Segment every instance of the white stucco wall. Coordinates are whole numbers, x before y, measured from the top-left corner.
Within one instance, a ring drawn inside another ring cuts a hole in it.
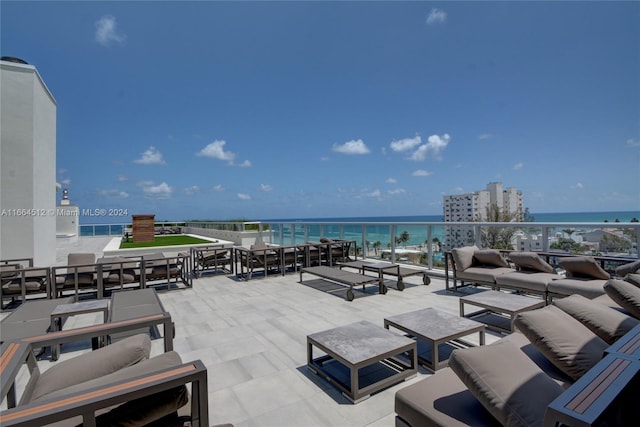
[[[55,264],[56,248],[55,184],[56,156],[56,103],[34,66],[0,61],[0,209],[2,213],[0,220],[0,259],[33,258],[36,266]]]

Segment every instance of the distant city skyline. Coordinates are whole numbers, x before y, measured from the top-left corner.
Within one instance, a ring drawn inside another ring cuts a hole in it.
[[[521,191],[529,212],[640,211],[640,2],[597,1],[589,2],[210,2],[23,2],[2,0],[0,48],[1,54],[20,58],[35,66],[57,101],[57,182],[69,191],[70,202],[93,212],[125,213],[98,222],[128,222],[132,214],[153,213],[162,220],[304,218],[416,215],[441,215],[443,196],[477,191],[495,180]]]

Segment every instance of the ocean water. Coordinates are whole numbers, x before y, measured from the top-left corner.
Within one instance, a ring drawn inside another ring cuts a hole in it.
[[[371,246],[376,242],[380,242],[380,249],[384,250],[389,246],[391,239],[390,225],[379,225],[375,223],[390,223],[395,224],[395,235],[399,236],[405,232],[409,233],[409,240],[403,245],[412,246],[424,245],[427,239],[427,227],[423,225],[411,225],[402,223],[423,222],[443,222],[442,215],[418,215],[417,216],[355,217],[276,219],[264,220],[264,222],[283,222],[288,224],[282,226],[283,243],[290,242],[293,233],[295,243],[301,243],[307,240],[316,241],[322,236],[338,236],[340,232],[340,225],[328,224],[333,222],[342,224],[342,238],[362,242],[362,229],[361,224],[366,224],[366,239]],[[623,211],[621,212],[589,212],[567,213],[546,213],[532,214],[535,219],[531,226],[535,229],[535,222],[570,223],[629,222],[634,218],[640,219],[640,211]],[[444,227],[433,226],[431,230],[431,238],[444,242]],[[306,236],[304,222],[325,223],[321,226],[317,224],[306,226]],[[279,232],[279,226],[275,226],[275,230]],[[356,225],[350,225],[346,223],[356,223]],[[563,226],[557,229],[562,230]]]

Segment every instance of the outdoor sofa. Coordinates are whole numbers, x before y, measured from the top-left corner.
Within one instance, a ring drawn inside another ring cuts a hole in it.
[[[449,290],[450,272],[449,267],[451,264],[451,269],[453,284],[453,290],[457,292],[459,280],[464,287],[465,282],[487,287],[495,288],[497,276],[507,273],[515,272],[517,270],[512,268],[500,251],[493,249],[482,249],[475,246],[468,246],[466,247],[455,248],[449,252],[445,253],[445,279],[446,289]]]
[[[566,410],[559,403],[581,391],[588,390],[602,377],[612,380],[613,388],[619,387],[623,390],[608,391],[606,395],[597,395],[611,385],[605,381],[592,395],[596,405],[605,400],[607,404],[595,409],[603,411],[602,418],[613,417],[615,425],[638,416],[638,405],[630,405],[637,397],[640,380],[638,359],[630,363],[624,356],[610,355],[602,359],[610,344],[632,337],[634,341],[640,333],[639,320],[579,295],[575,295],[558,301],[544,308],[520,313],[514,321],[518,331],[509,335],[490,345],[465,349],[455,349],[449,360],[449,367],[438,371],[433,375],[398,391],[395,396],[396,426],[527,426],[556,425],[556,421]],[[605,371],[620,360],[629,366],[613,372]],[[640,310],[640,289],[636,288],[637,306]],[[568,425],[584,425],[569,417]],[[590,416],[594,409],[582,401]]]
[[[466,283],[490,287],[495,290],[510,289],[518,292],[540,295],[548,304],[555,297],[564,297],[575,294],[579,294],[591,299],[605,295],[604,285],[611,276],[593,256],[563,256],[558,258],[558,269],[564,271],[564,275],[558,274],[557,270],[549,264],[537,252],[513,251],[509,252],[490,249],[481,249],[475,246],[454,248],[447,257],[446,270],[446,288],[450,290],[449,283],[450,275],[453,281],[453,290],[457,292],[459,280],[462,286]],[[637,272],[640,267],[640,260],[616,268],[616,275],[630,281],[640,282],[640,276]]]

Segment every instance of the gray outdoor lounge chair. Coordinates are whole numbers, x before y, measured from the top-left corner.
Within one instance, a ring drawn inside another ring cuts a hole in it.
[[[21,425],[43,425],[64,420],[74,424],[93,425],[116,425],[143,426],[153,422],[165,425],[177,421],[178,410],[190,401],[189,420],[193,426],[208,426],[207,381],[207,371],[201,361],[183,363],[176,352],[170,351],[149,359],[150,341],[146,335],[136,335],[111,345],[56,364],[41,374],[31,348],[78,339],[65,331],[47,335],[27,341],[14,341],[2,345],[2,397],[6,400],[8,408],[0,413],[0,423],[5,427]],[[16,391],[15,381],[25,361],[30,375],[19,401]],[[190,396],[185,384],[191,384]],[[96,334],[105,333],[99,327]]]

